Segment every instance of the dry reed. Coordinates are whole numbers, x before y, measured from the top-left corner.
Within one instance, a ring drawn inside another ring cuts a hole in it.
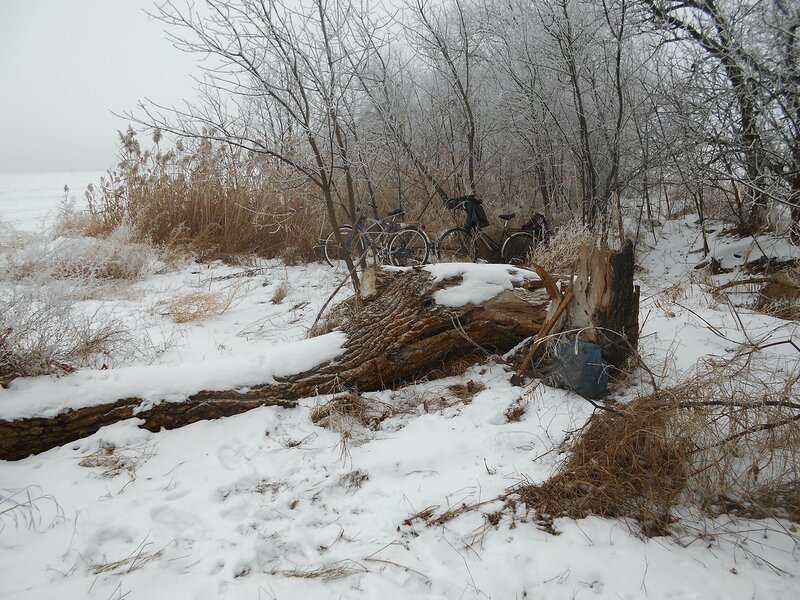
[[[88,190],[87,196],[91,218],[87,218],[93,232],[111,232],[127,220],[144,240],[160,246],[176,246],[185,248],[205,259],[219,258],[230,259],[240,255],[253,254],[266,257],[281,257],[289,263],[317,259],[317,247],[324,217],[323,205],[313,200],[303,188],[290,181],[280,167],[262,158],[207,141],[196,142],[179,140],[173,150],[162,152],[159,147],[160,133],[154,135],[154,150],[143,150],[135,133],[129,128],[120,138],[122,158],[117,168],[107,173],[98,187]]]

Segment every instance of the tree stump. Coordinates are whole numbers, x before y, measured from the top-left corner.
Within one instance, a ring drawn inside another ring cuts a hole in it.
[[[634,266],[634,250],[632,242],[628,239],[620,250],[583,246],[581,253],[579,272],[573,284],[574,299],[570,305],[564,329],[569,330],[580,329],[579,339],[597,344],[602,349],[607,362],[617,372],[621,369],[637,347],[639,330],[638,318],[639,312],[639,287],[633,284]]]
[[[175,428],[205,419],[234,415],[263,405],[294,406],[298,398],[349,390],[372,391],[423,378],[432,373],[440,373],[465,357],[505,352],[538,331],[547,314],[550,298],[541,280],[522,270],[500,265],[468,265],[472,276],[485,270],[489,286],[494,285],[497,293],[476,304],[449,306],[442,302],[442,295],[463,283],[460,275],[438,280],[427,270],[382,272],[374,295],[361,301],[339,328],[347,336],[341,355],[335,360],[306,371],[245,390],[204,391],[187,396],[184,401],[149,404],[145,410],[142,398],[109,398],[107,403],[69,411],[50,417],[29,418],[10,421],[0,420],[0,459],[15,460],[91,435],[101,427],[131,417],[143,419],[142,427],[152,431]],[[515,273],[513,284],[497,285],[498,268]]]

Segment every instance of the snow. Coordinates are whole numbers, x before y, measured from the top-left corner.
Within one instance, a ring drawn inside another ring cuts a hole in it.
[[[84,192],[89,184],[98,185],[102,172],[66,172],[37,174],[23,173],[19,174],[7,173],[0,173],[0,220],[9,224],[22,231],[33,231],[52,224],[58,214],[59,208],[64,202],[73,204],[76,209],[81,210],[86,206]],[[66,193],[65,186],[70,190]]]
[[[80,370],[58,378],[47,376],[14,380],[7,390],[0,389],[0,417],[7,420],[35,417],[52,417],[62,412],[131,397],[143,398],[145,402],[137,410],[144,410],[161,401],[182,401],[189,395],[205,390],[225,390],[263,383],[274,383],[276,377],[283,377],[302,372],[337,358],[342,352],[346,336],[338,331],[316,338],[276,345],[267,352],[230,357],[215,357],[211,360],[178,364],[132,366],[106,370]]]
[[[559,445],[588,419],[592,406],[574,394],[542,385],[512,386],[506,367],[488,361],[457,376],[367,395],[377,402],[402,409],[372,430],[354,423],[337,432],[312,423],[311,411],[330,397],[306,398],[294,409],[263,407],[240,415],[155,433],[140,429],[135,418],[109,426],[81,440],[20,461],[0,461],[0,597],[12,599],[154,598],[353,599],[571,598],[792,599],[800,597],[797,532],[789,521],[688,517],[673,538],[642,538],[630,523],[596,517],[555,521],[556,536],[505,515],[494,528],[482,516],[501,507],[494,501],[436,527],[411,518],[431,506],[436,512],[494,498],[519,481],[544,481],[560,461]],[[150,272],[140,281],[81,291],[79,310],[112,314],[135,329],[148,348],[140,357],[109,358],[109,370],[82,369],[64,376],[17,380],[0,394],[0,413],[4,418],[50,414],[113,396],[138,395],[154,399],[176,399],[198,390],[250,385],[334,359],[345,340],[341,332],[305,340],[306,330],[343,275],[319,263],[289,267],[275,260],[244,267],[192,264]],[[705,272],[695,270],[699,237],[692,218],[667,222],[641,245],[641,352],[661,384],[673,381],[708,357],[729,357],[746,343],[796,338],[796,324],[755,313],[712,297]],[[460,283],[435,299],[448,307],[481,301],[532,273],[500,265],[443,264],[426,267],[437,280],[460,278]],[[227,312],[195,322],[176,324],[166,313],[171,298],[200,290],[233,296]],[[762,251],[750,242],[712,234],[709,242],[726,267]],[[797,361],[796,350],[784,344],[761,351],[773,369]],[[797,252],[780,240],[761,239],[761,249],[788,257]],[[476,395],[461,401],[450,387],[471,382]],[[509,422],[504,411],[519,402],[527,408],[519,422]],[[270,301],[280,285],[289,290],[281,304]],[[18,189],[46,186],[50,175]],[[19,209],[19,224],[38,221]]]
[[[512,289],[514,282],[518,282],[528,279],[539,279],[537,274],[526,269],[499,264],[494,265],[465,263],[443,263],[425,267],[425,270],[431,273],[436,281],[458,278],[461,280],[456,284],[437,291],[433,296],[436,303],[444,306],[456,308],[470,304],[478,305],[490,299],[505,290]]]

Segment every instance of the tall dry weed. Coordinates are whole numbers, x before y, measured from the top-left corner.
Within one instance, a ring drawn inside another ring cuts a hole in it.
[[[179,140],[174,149],[160,151],[160,132],[155,133],[153,150],[143,150],[135,133],[131,128],[120,134],[121,158],[117,168],[107,173],[98,187],[86,191],[93,230],[111,232],[127,220],[143,239],[158,245],[184,247],[206,259],[232,257],[245,254],[284,258],[289,262],[315,260],[324,215],[322,204],[307,194],[304,187],[288,180],[281,167],[266,159],[207,141],[198,142]]]

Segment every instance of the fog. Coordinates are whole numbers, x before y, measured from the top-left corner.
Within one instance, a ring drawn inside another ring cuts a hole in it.
[[[127,121],[114,115],[135,109],[137,101],[146,97],[169,105],[192,95],[193,83],[189,75],[194,70],[194,58],[176,50],[166,40],[161,23],[147,16],[143,10],[153,8],[153,0],[0,0],[0,172],[103,170],[115,164],[119,129],[127,128]]]

